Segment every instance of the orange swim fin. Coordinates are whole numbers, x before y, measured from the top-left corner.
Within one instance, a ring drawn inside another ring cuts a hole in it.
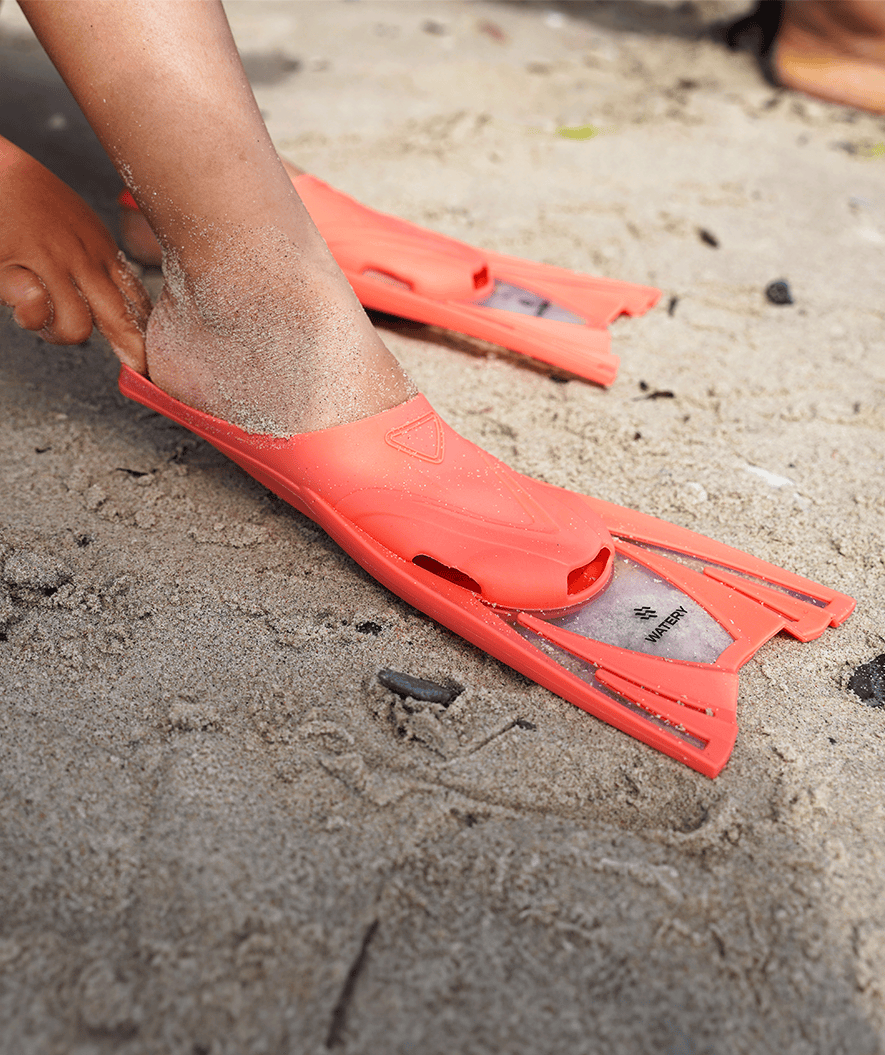
[[[614,381],[620,360],[612,352],[608,325],[621,315],[638,316],[651,308],[661,296],[657,289],[588,275],[483,250],[369,208],[307,173],[293,178],[295,188],[364,307],[447,329],[503,346],[571,374],[608,386]],[[133,196],[126,190],[118,198],[123,208],[138,209]]]
[[[360,422],[282,439],[249,434],[221,420],[185,406],[124,365],[120,377],[121,392],[202,436],[285,501],[320,525],[352,558],[395,594],[472,643],[568,701],[707,776],[715,777],[727,762],[737,737],[738,671],[766,641],[782,630],[805,642],[842,623],[855,607],[851,598],[693,532],[648,516],[523,477],[452,431],[422,396]]]

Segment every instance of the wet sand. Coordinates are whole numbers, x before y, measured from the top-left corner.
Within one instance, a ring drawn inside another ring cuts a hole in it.
[[[712,782],[591,718],[456,638],[379,587],[315,527],[186,431],[118,396],[115,361],[99,337],[76,349],[52,348],[0,318],[0,619],[0,1052],[21,1055],[240,1055],[244,1053],[547,1053],[871,1055],[885,1051],[885,713],[845,690],[851,670],[885,650],[883,572],[885,521],[885,120],[770,89],[751,62],[701,34],[715,6],[252,2],[227,7],[274,142],[290,159],[368,204],[488,248],[662,288],[662,302],[647,316],[611,327],[622,371],[611,389],[567,381],[441,331],[379,317],[383,337],[434,405],[457,429],[522,472],[686,525],[855,596],[859,609],[843,627],[808,645],[779,636],[742,670],[737,749],[722,776]],[[13,6],[0,13],[0,131],[36,154],[111,220],[117,179]],[[410,713],[376,679],[384,666],[464,687],[454,704]],[[795,303],[771,305],[763,291],[774,279],[788,280]],[[574,141],[555,130],[591,124],[604,134]]]

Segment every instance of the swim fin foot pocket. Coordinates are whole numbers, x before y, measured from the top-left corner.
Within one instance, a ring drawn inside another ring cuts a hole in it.
[[[717,775],[728,759],[736,739],[737,670],[781,629],[804,642],[845,621],[855,605],[850,598],[707,538],[651,517],[525,478],[455,433],[421,396],[363,421],[284,439],[250,434],[174,399],[124,365],[120,377],[121,393],[199,434],[289,504],[316,522],[356,561],[392,592],[472,643],[567,700],[710,777]]]
[[[292,184],[364,307],[430,325],[435,325],[499,345],[573,375],[607,386],[615,380],[620,359],[612,353],[608,325],[621,315],[640,316],[657,302],[661,292],[651,287],[591,276],[480,249],[367,207],[311,175],[301,173]],[[123,209],[138,210],[138,205],[127,190],[118,198]]]

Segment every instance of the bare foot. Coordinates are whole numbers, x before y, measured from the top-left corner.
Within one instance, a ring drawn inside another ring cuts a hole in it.
[[[881,0],[787,0],[772,54],[773,75],[784,86],[813,96],[877,113],[885,113],[885,2]]]
[[[227,243],[218,264],[184,271],[168,253],[163,263],[166,284],[149,321],[147,332],[147,375],[159,388],[192,407],[211,413],[252,433],[286,436],[352,422],[398,405],[416,393],[412,384],[381,340],[323,242],[297,244],[275,227],[260,231],[213,233],[216,243]]]
[[[121,256],[107,229],[81,198],[41,164],[10,143],[0,137],[0,198],[3,214],[0,230],[0,301],[13,307],[15,320],[26,329],[36,330],[51,343],[72,344],[84,342],[97,325],[121,360],[139,371],[144,371],[144,330],[151,305],[146,293]]]
[[[345,424],[396,406],[416,393],[414,387],[380,339],[347,282],[312,225],[313,236],[296,242],[281,229],[212,231],[215,263],[180,266],[173,253],[164,254],[143,213],[124,207],[121,227],[127,251],[142,263],[163,265],[166,283],[147,328],[146,373],[157,386],[188,405],[229,421],[248,432],[284,436]],[[303,171],[282,161],[290,180]]]

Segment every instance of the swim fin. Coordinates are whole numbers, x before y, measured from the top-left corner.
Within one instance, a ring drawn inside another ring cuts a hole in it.
[[[568,270],[482,250],[367,207],[311,175],[302,173],[291,181],[364,307],[489,341],[567,372],[607,386],[615,380],[620,359],[610,352],[611,339],[606,327],[620,315],[638,316],[652,307],[661,295],[655,288],[575,273]],[[118,199],[124,209],[138,209],[133,196],[125,190]]]
[[[842,623],[855,607],[851,598],[693,532],[645,515],[522,477],[448,428],[422,396],[360,422],[282,439],[252,435],[175,400],[124,365],[119,379],[122,393],[181,424],[207,440],[280,497],[319,524],[357,562],[394,593],[488,653],[581,708],[712,778],[726,764],[736,740],[737,670],[781,629],[805,642]]]

